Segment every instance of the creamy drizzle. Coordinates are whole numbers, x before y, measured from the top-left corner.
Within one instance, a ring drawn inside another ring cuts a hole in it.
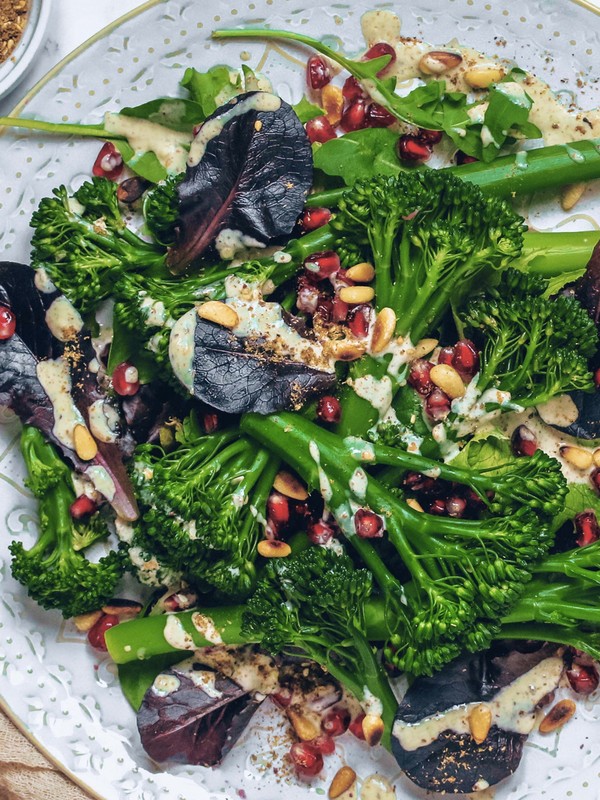
[[[83,327],[83,321],[79,313],[70,302],[67,298],[61,295],[52,302],[45,314],[45,321],[52,335],[61,342],[65,342],[74,340]]]
[[[209,617],[199,612],[192,613],[192,623],[196,629],[204,639],[212,644],[218,645],[223,643],[223,640],[219,631],[215,626],[213,620]]]
[[[169,359],[174,372],[179,381],[191,392],[193,391],[194,375],[193,365],[195,348],[195,334],[197,315],[195,307],[178,319],[171,330],[169,342]]]
[[[119,425],[119,415],[116,409],[105,399],[98,399],[91,404],[88,410],[89,424],[89,428],[95,439],[107,443],[112,443],[116,441],[118,437]]]
[[[363,782],[360,793],[360,800],[396,800],[396,795],[395,788],[386,777],[378,773],[374,773],[366,778]]]
[[[110,503],[113,500],[116,492],[115,484],[106,469],[102,466],[94,465],[85,470],[85,474],[93,484],[95,489],[102,494]]]
[[[185,629],[180,619],[174,615],[167,615],[163,633],[165,639],[168,644],[175,649],[188,650],[194,650],[195,646],[192,637]]]
[[[53,435],[67,448],[73,449],[73,431],[76,424],[85,425],[82,415],[76,407],[71,396],[72,387],[69,367],[65,359],[59,358],[55,360],[50,359],[39,362],[36,368],[37,376],[53,407],[54,417]]]
[[[104,126],[107,132],[116,134],[125,137],[135,153],[132,163],[147,152],[153,152],[161,164],[168,172],[176,174],[185,171],[188,148],[193,138],[191,133],[176,131],[154,122],[144,119],[130,117],[116,113],[106,112],[104,119]]]

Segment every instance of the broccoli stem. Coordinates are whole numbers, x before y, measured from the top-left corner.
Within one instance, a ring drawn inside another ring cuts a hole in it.
[[[524,234],[524,245],[522,254],[517,264],[526,266],[527,271],[548,278],[578,271],[583,274],[586,266],[590,259],[595,246],[600,242],[600,231],[592,231],[562,232],[541,232],[529,231]],[[574,274],[573,279],[578,276]]]
[[[56,123],[39,120],[16,117],[0,117],[0,127],[10,127],[36,130],[51,133],[66,135],[72,134],[85,137],[102,138],[108,140],[125,140],[126,136],[107,132],[102,124],[94,125],[86,125],[74,123]]]

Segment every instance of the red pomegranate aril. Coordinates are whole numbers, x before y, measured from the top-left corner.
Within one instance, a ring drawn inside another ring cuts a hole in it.
[[[103,614],[92,627],[88,632],[87,637],[90,644],[94,649],[106,652],[107,648],[105,641],[105,632],[119,623],[119,620],[117,616],[108,614]]]
[[[462,378],[472,378],[479,371],[479,353],[475,345],[471,340],[465,339],[460,339],[454,347],[454,359],[452,363],[456,370],[460,373]]]
[[[445,418],[450,411],[451,400],[440,388],[436,388],[427,396],[425,404],[426,412],[431,419],[435,421],[439,421]]]
[[[594,375],[594,381],[597,388],[600,388],[600,367],[595,370]]]
[[[396,118],[382,106],[376,103],[372,103],[367,107],[366,118],[368,127],[379,128],[389,127],[391,125],[396,121]]]
[[[330,299],[320,295],[315,314],[321,321],[324,324],[330,323],[333,315],[333,301]]]
[[[307,122],[305,128],[308,138],[311,143],[324,143],[336,137],[336,133],[335,130],[325,116],[318,116]]]
[[[573,664],[571,668],[566,671],[567,678],[573,690],[578,693],[583,694],[589,694],[593,692],[598,688],[599,682],[599,677],[594,665],[586,666]]]
[[[331,755],[335,752],[336,746],[334,740],[329,736],[325,734],[321,734],[310,742],[322,755]]]
[[[313,56],[308,59],[307,66],[307,82],[310,88],[317,90],[322,88],[330,82],[332,77],[329,67],[322,57],[317,56]]]
[[[347,103],[349,104],[361,97],[365,98],[365,94],[359,82],[354,76],[350,76],[345,82],[342,89],[342,94]]]
[[[454,360],[455,356],[455,348],[451,346],[444,346],[440,351],[438,357],[438,364],[453,365]]]
[[[458,518],[462,518],[467,508],[467,503],[465,499],[461,497],[453,496],[446,500],[446,510],[449,516]]]
[[[343,323],[346,321],[350,306],[345,302],[337,295],[333,300],[332,316],[333,322],[338,323]]]
[[[292,745],[290,752],[290,757],[293,764],[297,771],[300,775],[309,777],[316,776],[323,768],[324,764],[322,755],[318,749],[313,745],[307,742],[297,742]]]
[[[425,143],[429,145],[433,145],[437,144],[442,141],[443,135],[442,131],[433,130],[425,129],[418,129],[417,137],[420,141]]]
[[[376,513],[368,509],[360,509],[357,510],[354,516],[354,522],[355,530],[358,536],[365,539],[375,538],[379,538],[383,536],[383,519]]]
[[[576,543],[579,547],[583,547],[593,543],[600,539],[600,527],[595,513],[591,510],[586,510],[576,515],[574,520],[575,532],[577,534]]]
[[[351,721],[348,727],[349,731],[357,738],[361,740],[365,740],[365,737],[362,726],[363,721],[365,717],[364,713],[360,714]]]
[[[140,387],[138,372],[136,367],[128,362],[123,362],[114,369],[112,377],[112,384],[115,392],[121,396],[131,396],[136,394]]]
[[[428,513],[434,515],[438,515],[442,516],[447,514],[447,510],[446,503],[443,499],[439,498],[433,501],[428,509]]]
[[[307,532],[308,539],[312,544],[320,546],[327,544],[333,537],[334,533],[333,528],[324,521],[321,520],[309,525]]]
[[[321,721],[321,727],[324,733],[331,737],[335,737],[343,734],[348,728],[350,721],[350,713],[345,709],[335,708],[330,711],[327,714]]]
[[[92,170],[92,174],[96,177],[103,177],[114,182],[121,174],[124,167],[123,158],[115,146],[112,142],[106,142],[101,149],[94,163]]]
[[[205,413],[203,416],[203,425],[205,433],[209,434],[214,433],[218,429],[219,423],[219,419],[217,413]]]
[[[412,492],[431,494],[438,491],[437,480],[431,477],[423,475],[417,472],[408,472],[404,479],[403,485]]]
[[[292,700],[292,694],[290,690],[286,688],[282,687],[279,691],[270,695],[273,701],[279,706],[283,708],[287,708],[291,704]]]
[[[16,317],[12,310],[6,306],[0,304],[0,340],[8,340],[14,335],[16,328]]]
[[[538,443],[535,434],[525,425],[519,425],[513,432],[511,438],[511,445],[513,453],[517,456],[522,457],[529,457],[534,455],[538,448]]]
[[[594,489],[600,494],[600,468],[595,468],[590,475],[590,481]]]
[[[281,493],[273,491],[270,495],[267,502],[267,517],[278,525],[282,525],[288,522],[290,517],[290,511],[288,499]]]
[[[361,304],[352,308],[348,314],[347,323],[350,330],[356,338],[364,338],[368,335],[372,310],[371,306],[365,304]]]
[[[367,104],[364,98],[359,97],[352,102],[346,109],[343,114],[340,124],[341,128],[346,132],[353,132],[367,127]]]
[[[455,158],[457,165],[462,165],[476,162],[479,160],[472,156],[466,154],[462,151],[458,150],[455,156]]]
[[[417,358],[411,362],[407,381],[418,393],[424,396],[428,395],[433,389],[433,384],[430,378],[430,372],[433,364],[425,359]]]
[[[80,520],[91,516],[97,511],[98,507],[94,500],[85,495],[81,495],[70,505],[70,513],[74,520]]]
[[[303,231],[308,232],[315,230],[325,225],[331,220],[332,214],[329,208],[321,207],[316,207],[314,208],[309,208],[304,211],[299,221],[299,224]]]
[[[380,42],[371,46],[364,56],[364,60],[372,60],[384,56],[390,56],[389,63],[376,74],[381,75],[396,61],[397,57],[396,52],[393,46],[385,42]]]
[[[414,162],[418,162],[427,161],[430,157],[432,153],[431,147],[414,136],[409,134],[405,134],[398,140],[397,147],[397,154],[400,160]]]
[[[329,395],[325,395],[319,399],[316,412],[319,419],[324,422],[329,423],[336,423],[340,422],[342,410],[340,402],[336,397]]]
[[[304,268],[310,276],[314,279],[322,280],[330,277],[340,270],[341,265],[339,257],[334,250],[316,252],[309,256],[304,261]]]

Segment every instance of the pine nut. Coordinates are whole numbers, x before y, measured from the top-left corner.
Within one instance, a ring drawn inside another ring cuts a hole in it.
[[[101,609],[104,614],[117,616],[120,619],[131,619],[139,614],[142,609],[142,604],[135,601],[116,599],[114,599],[104,606]]]
[[[424,513],[424,510],[420,503],[414,498],[408,498],[406,501],[407,505],[412,509],[416,511]]]
[[[448,51],[431,51],[421,57],[418,67],[421,72],[427,75],[439,75],[444,73],[453,68],[457,67],[462,61],[462,57],[459,53]]]
[[[280,471],[276,476],[273,485],[274,489],[287,497],[301,501],[306,500],[309,496],[305,486],[293,475],[286,471]]]
[[[480,89],[488,88],[491,84],[496,83],[502,79],[505,74],[504,69],[496,65],[484,64],[476,66],[464,73],[464,77],[465,81],[471,88]]]
[[[361,343],[346,340],[327,341],[326,346],[328,355],[336,360],[350,362],[362,357],[366,351],[366,345]]]
[[[85,632],[89,631],[102,615],[102,610],[98,610],[75,616],[73,619],[76,629],[81,632]]]
[[[430,375],[431,381],[447,395],[451,399],[455,399],[464,396],[465,392],[465,386],[458,372],[452,366],[445,364],[438,364],[431,368]]]
[[[98,450],[97,444],[93,438],[85,425],[79,424],[74,426],[73,435],[73,440],[76,453],[81,460],[86,461],[92,460],[96,457]]]
[[[346,272],[346,276],[351,280],[360,283],[368,283],[372,281],[375,276],[375,271],[373,266],[368,262],[361,262],[349,268]]]
[[[319,735],[320,731],[316,724],[310,719],[291,708],[286,712],[296,734],[301,741],[309,741],[316,738]]]
[[[563,726],[575,713],[576,709],[576,705],[573,700],[565,699],[560,701],[554,706],[550,710],[543,719],[539,726],[539,733],[546,734],[552,732]]]
[[[472,709],[468,717],[469,727],[473,740],[478,744],[483,743],[487,737],[491,726],[492,718],[491,708],[484,704],[479,704]]]
[[[571,445],[564,445],[560,447],[559,453],[562,458],[576,469],[581,471],[589,469],[592,465],[593,461],[593,456],[591,452],[580,447]]]
[[[578,183],[568,185],[564,187],[561,192],[561,206],[564,211],[569,211],[575,206],[582,196],[585,190],[585,183],[578,182]]]
[[[374,298],[375,294],[373,287],[361,286],[351,286],[342,288],[339,293],[339,296],[342,301],[351,305],[356,305],[369,302]]]
[[[328,798],[331,800],[335,800],[352,786],[356,780],[356,773],[352,768],[346,765],[340,768],[333,778],[328,791]]]
[[[380,353],[388,346],[394,334],[397,320],[395,312],[391,308],[387,307],[382,309],[377,316],[374,324],[371,343],[371,353]]]
[[[230,306],[220,301],[208,301],[198,307],[197,312],[199,317],[206,320],[217,324],[228,329],[234,329],[239,323],[239,317],[235,310]]]
[[[369,746],[376,746],[380,742],[384,732],[384,724],[382,719],[380,716],[373,714],[366,714],[362,722],[362,730],[365,737],[365,740]]]
[[[278,540],[270,540],[266,539],[260,541],[257,546],[257,550],[260,555],[266,558],[273,558],[286,557],[291,554],[291,547],[285,542]]]
[[[415,346],[411,355],[412,358],[421,358],[430,353],[437,347],[438,343],[437,339],[430,338],[426,338],[419,341]]]
[[[333,127],[337,126],[340,122],[343,114],[344,101],[341,88],[329,82],[322,88],[321,95],[321,105],[325,113],[326,118]]]
[[[600,467],[600,448],[596,449],[593,453],[593,462],[595,467]]]

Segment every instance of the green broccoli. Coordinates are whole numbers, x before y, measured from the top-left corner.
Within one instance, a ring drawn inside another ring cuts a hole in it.
[[[39,501],[39,539],[30,549],[26,549],[21,542],[15,541],[9,547],[12,557],[12,576],[25,586],[30,596],[45,609],[60,609],[66,618],[98,609],[114,596],[116,586],[124,571],[124,560],[118,552],[112,551],[96,563],[90,562],[80,550],[109,533],[96,514],[89,523],[75,522],[70,514],[70,506],[75,500],[70,469],[60,458],[51,444],[47,443],[38,429],[26,425],[21,435],[21,448],[29,474],[28,485]]]
[[[169,177],[155,186],[144,195],[143,208],[143,213],[146,225],[154,240],[166,246],[171,246],[175,240],[175,227],[179,214],[179,199],[176,189],[184,175],[176,175]]]

